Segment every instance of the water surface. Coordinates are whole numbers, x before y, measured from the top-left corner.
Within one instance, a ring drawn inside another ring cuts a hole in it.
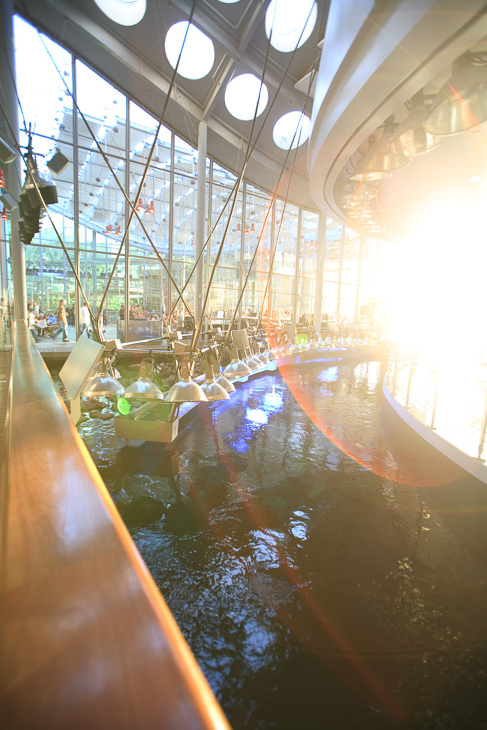
[[[486,674],[487,670],[487,487],[454,467],[419,440],[398,419],[383,398],[380,363],[306,364],[250,381],[224,403],[198,406],[199,417],[193,418],[171,445],[117,441],[110,423],[90,421],[79,427],[144,559],[234,729],[278,729],[487,728]]]

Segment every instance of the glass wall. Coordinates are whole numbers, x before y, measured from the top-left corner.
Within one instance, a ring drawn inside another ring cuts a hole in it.
[[[68,52],[16,16],[14,24],[23,145],[27,144],[26,128],[32,123],[32,140],[41,174],[51,174],[45,163],[59,150],[67,158],[67,166],[55,178],[59,201],[43,219],[41,231],[26,248],[28,301],[37,301],[42,311],[54,310],[62,296],[73,313],[76,305],[76,283],[68,256],[79,273],[82,288],[78,298],[85,297],[96,314],[103,305],[103,321],[123,338],[125,305],[137,317],[170,317],[181,326],[191,326],[195,297],[194,282],[198,161],[196,150]],[[206,202],[204,239],[210,239],[202,257],[204,291],[212,281],[206,312],[214,317],[230,317],[240,304],[239,315],[253,318],[270,311],[276,317],[304,323],[313,321],[317,267],[323,261],[323,315],[336,322],[359,320],[373,294],[379,246],[328,218],[325,237],[320,241],[320,214],[277,199],[243,180],[236,191],[237,176],[207,158],[206,165]],[[43,77],[42,97],[26,59],[34,54]]]

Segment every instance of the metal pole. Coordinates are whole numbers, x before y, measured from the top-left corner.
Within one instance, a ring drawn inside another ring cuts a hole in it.
[[[79,277],[80,261],[79,222],[79,186],[78,163],[78,124],[77,101],[77,89],[76,62],[73,55],[72,64],[72,108],[73,130],[73,196],[74,238],[74,257],[73,262],[76,272]],[[75,322],[75,337],[77,340],[80,335],[80,293],[78,283],[75,276],[74,306]]]
[[[342,281],[343,267],[344,242],[346,229],[343,224],[342,229],[340,253],[339,275],[338,282],[337,305],[336,313],[338,318],[340,315],[341,290]],[[339,330],[340,333],[340,327]]]
[[[12,0],[1,0],[0,5],[0,25],[3,41],[0,45],[0,99],[10,127],[15,138],[15,142],[12,146],[17,146],[19,138],[18,115],[18,105],[15,86],[15,58],[14,53],[12,20],[14,9]],[[20,240],[18,227],[19,221],[19,210],[16,206],[11,213],[11,242],[10,251],[14,289],[14,320],[27,321],[27,304],[24,244]],[[7,170],[9,193],[18,201],[21,189],[21,158],[17,157],[15,161],[9,164]]]
[[[207,145],[207,125],[204,121],[200,121],[198,128],[198,160],[197,183],[196,214],[195,253],[197,260],[203,249],[205,241],[205,222],[206,200],[206,167]],[[203,257],[202,255],[196,266],[194,277],[195,287],[194,292],[194,304],[195,318],[198,322],[201,318],[203,295]]]
[[[318,258],[316,275],[315,280],[314,322],[314,330],[319,337],[321,331],[322,306],[323,294],[323,279],[326,248],[326,224],[327,218],[326,214],[320,214],[318,232]]]
[[[174,193],[175,181],[175,163],[176,159],[175,154],[175,134],[171,133],[171,157],[169,197],[170,198],[169,213],[169,235],[168,268],[172,276],[173,272],[172,270],[173,256],[173,242],[174,238],[173,234],[174,222],[174,201],[175,197]],[[172,284],[171,279],[168,275],[167,287],[168,285],[167,298],[167,309],[168,313],[171,312],[172,306]],[[182,302],[178,305],[184,308],[184,303]]]
[[[127,231],[125,242],[125,265],[124,288],[124,307],[125,311],[124,330],[124,342],[129,342],[129,322],[130,300],[130,231]],[[126,104],[126,123],[125,146],[125,188],[128,195],[130,188],[130,103],[127,97]],[[124,210],[124,228],[126,229],[128,225],[131,211],[129,202],[126,198]]]
[[[302,211],[300,207],[298,210],[298,225],[297,236],[296,251],[295,276],[293,298],[293,320],[296,325],[299,319],[299,313],[298,309],[299,305],[299,298],[298,294],[300,287],[300,276],[301,236],[301,231]]]
[[[242,211],[242,215],[240,249],[239,278],[239,293],[237,299],[240,295],[244,284],[244,273],[245,243],[246,197],[246,186],[244,182],[243,190]],[[242,327],[241,321],[242,317],[242,301],[241,299],[238,309],[238,330]],[[249,265],[250,263],[250,256],[249,258]]]
[[[484,406],[484,410],[481,427],[480,438],[478,448],[478,457],[480,460],[484,449],[484,445],[487,428],[487,393]]]
[[[360,247],[358,267],[357,283],[355,312],[354,321],[354,333],[356,337],[359,316],[360,292],[361,275],[363,252],[363,248],[364,238],[362,234],[360,234]]]
[[[268,297],[268,310],[267,326],[269,331],[272,321],[272,294],[273,274],[270,269],[275,259],[275,250],[274,252],[275,244],[275,217],[276,201],[273,202],[271,214],[271,235],[270,242],[269,274]]]

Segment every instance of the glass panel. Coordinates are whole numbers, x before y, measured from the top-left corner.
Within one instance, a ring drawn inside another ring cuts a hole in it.
[[[345,234],[343,244],[342,282],[349,284],[356,284],[358,280],[358,270],[360,258],[360,234],[347,228],[345,230]]]
[[[314,276],[317,268],[318,256],[318,240],[319,214],[303,211],[302,216],[302,223],[301,238],[302,242],[301,259],[301,275]]]
[[[324,280],[328,282],[339,282],[340,265],[342,230],[342,226],[331,219],[327,217],[326,242],[326,250],[324,272]]]
[[[291,276],[295,276],[296,266],[297,239],[298,227],[298,218],[299,212],[297,207],[287,204],[285,210],[283,201],[276,200],[275,234],[277,242],[277,246],[274,269],[276,273]]]

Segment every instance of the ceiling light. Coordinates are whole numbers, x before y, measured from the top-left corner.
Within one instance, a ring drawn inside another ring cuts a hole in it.
[[[170,27],[166,35],[165,44],[166,55],[171,66],[175,70],[182,47],[182,50],[177,73],[188,79],[201,79],[211,71],[215,58],[214,46],[212,40],[195,26],[185,21],[181,21]]]
[[[236,118],[245,121],[253,119],[254,117],[258,98],[257,117],[263,112],[267,105],[268,99],[268,91],[266,85],[262,83],[254,74],[242,74],[232,79],[227,86],[225,92],[225,104],[229,112]]]
[[[468,53],[459,58],[453,65],[453,75],[436,96],[431,109],[424,122],[425,129],[432,134],[439,135],[450,135],[463,131],[480,124],[487,119],[487,66],[485,54],[478,54]]]
[[[390,117],[384,122],[383,129],[383,136],[372,145],[367,156],[362,162],[364,172],[383,172],[387,173],[406,166],[411,162],[410,158],[404,153],[400,140],[392,138],[398,126],[394,121],[394,117]]]
[[[283,52],[291,52],[303,45],[310,36],[316,23],[317,15],[317,3],[312,0],[302,0],[298,3],[294,0],[271,0],[265,15],[265,32],[272,46],[277,50]]]
[[[128,26],[133,26],[140,22],[144,16],[146,11],[146,0],[94,0],[97,5],[108,18],[121,25]]]
[[[424,125],[425,117],[430,107],[426,105],[422,91],[411,98],[411,110],[409,115],[398,126],[394,132],[392,140],[396,154],[403,154],[409,156],[413,156],[424,153],[438,146],[444,141],[444,137],[433,134],[426,129]]]
[[[311,122],[309,118],[301,112],[297,111],[293,111],[282,116],[276,123],[273,130],[273,139],[276,145],[281,149],[285,150],[294,149],[306,142],[309,137],[311,128]]]

